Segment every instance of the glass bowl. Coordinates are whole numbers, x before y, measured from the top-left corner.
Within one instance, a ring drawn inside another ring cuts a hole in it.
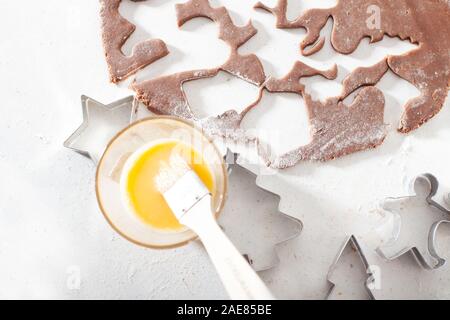
[[[120,178],[126,162],[131,155],[142,147],[158,140],[167,139],[174,139],[191,146],[201,154],[208,163],[214,178],[214,193],[212,197],[212,210],[217,216],[223,208],[227,189],[227,174],[225,165],[221,154],[210,139],[191,123],[177,118],[165,116],[158,116],[137,121],[117,134],[109,143],[97,167],[96,180],[96,193],[99,206],[104,216],[111,226],[123,237],[136,244],[152,248],[167,248],[181,246],[196,238],[195,233],[188,229],[183,229],[178,232],[170,232],[160,231],[136,219],[123,201],[121,194]]]

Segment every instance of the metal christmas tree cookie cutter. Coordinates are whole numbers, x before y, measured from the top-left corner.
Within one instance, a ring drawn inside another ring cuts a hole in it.
[[[276,266],[280,261],[276,251],[279,246],[296,238],[300,235],[303,227],[302,222],[298,219],[282,212],[280,206],[280,196],[270,191],[259,186],[256,182],[257,176],[242,159],[239,155],[228,150],[225,159],[229,173],[229,196],[237,198],[236,193],[241,194],[245,201],[239,202],[246,203],[252,207],[245,210],[246,214],[243,218],[248,219],[243,226],[257,225],[261,228],[253,228],[250,235],[247,228],[240,228],[239,221],[242,217],[237,209],[229,209],[226,203],[223,213],[219,219],[220,224],[228,234],[231,239],[244,255],[256,271],[261,271],[270,269]],[[235,193],[233,191],[233,184],[239,179],[239,185]],[[252,198],[250,203],[247,198],[255,194],[259,195],[259,198]],[[240,207],[239,203],[234,206]]]
[[[361,269],[362,278],[360,286],[363,286],[367,294],[367,298],[372,300],[376,299],[376,295],[375,291],[377,282],[376,275],[376,271],[374,268],[369,256],[367,254],[370,249],[365,247],[355,234],[346,239],[343,245],[338,253],[329,270],[327,277],[327,281],[331,284],[331,288],[327,296],[327,300],[342,299],[347,299],[348,297],[339,295],[342,295],[341,290],[345,290],[344,286],[348,286],[348,280],[346,277],[349,273],[342,275],[342,272],[339,272],[339,267],[341,260],[348,249],[354,250],[351,252],[357,254],[361,265],[362,271]],[[351,275],[353,279],[356,276],[354,275],[356,266],[351,265],[352,270]]]

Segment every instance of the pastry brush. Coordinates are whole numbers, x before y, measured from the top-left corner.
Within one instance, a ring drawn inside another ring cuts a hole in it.
[[[202,242],[223,284],[231,299],[238,300],[267,300],[275,299],[264,283],[227,237],[217,223],[211,208],[211,201],[212,197],[210,192],[198,176],[180,155],[173,154],[167,162],[163,163],[155,181],[158,191],[162,193],[165,200],[181,224],[189,228],[197,234]]]

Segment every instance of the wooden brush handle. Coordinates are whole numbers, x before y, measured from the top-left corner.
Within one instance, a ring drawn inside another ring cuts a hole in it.
[[[211,212],[211,196],[206,196],[183,216],[179,221],[196,232],[202,241],[220,277],[223,284],[231,299],[236,300],[272,300],[274,297],[263,282],[236,248],[227,237],[217,223],[215,218]]]

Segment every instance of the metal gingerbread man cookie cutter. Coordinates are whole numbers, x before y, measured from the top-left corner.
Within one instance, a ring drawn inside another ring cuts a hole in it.
[[[387,198],[383,204],[383,209],[394,214],[394,237],[387,243],[381,246],[377,249],[378,253],[389,260],[395,259],[408,252],[412,254],[420,265],[426,269],[437,269],[445,265],[446,261],[438,252],[437,247],[437,232],[440,226],[444,223],[450,223],[450,210],[445,207],[436,201],[435,197],[439,189],[439,183],[437,178],[428,172],[417,177],[414,182],[415,195],[397,198]],[[444,201],[450,208],[450,192],[444,196]]]

